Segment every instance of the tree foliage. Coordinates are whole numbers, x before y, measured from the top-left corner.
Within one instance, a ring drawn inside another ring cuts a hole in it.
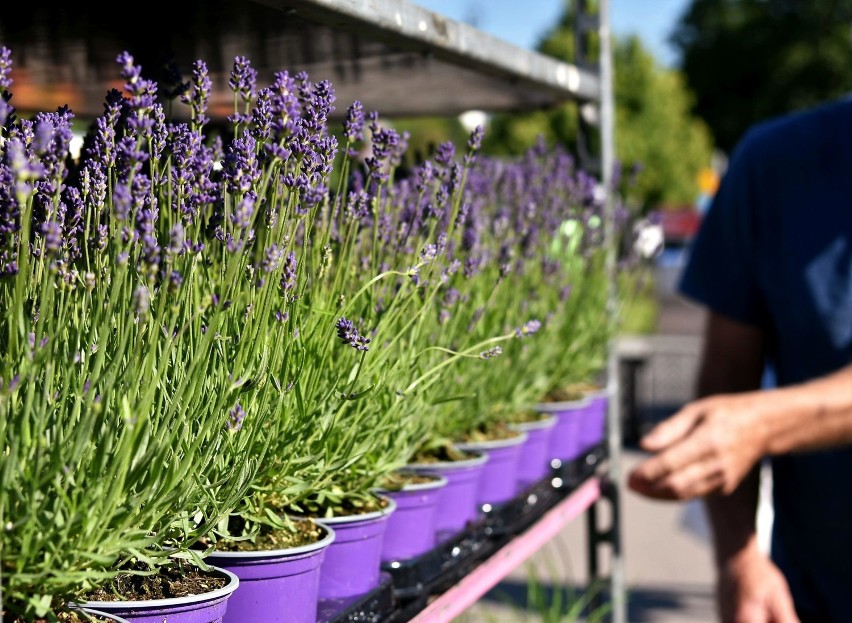
[[[630,191],[631,198],[645,208],[692,203],[698,194],[697,177],[699,171],[710,164],[712,145],[709,131],[704,123],[691,114],[692,99],[679,72],[660,67],[638,38],[632,36],[614,41],[614,74],[616,157],[625,169],[640,167],[640,171]],[[485,150],[495,153],[516,154],[529,146],[540,133],[550,142],[562,144],[577,152],[578,105],[570,101],[554,110],[495,116],[486,136]],[[570,6],[558,23],[542,39],[536,48],[543,53],[569,62],[574,60],[574,16]],[[591,40],[590,53],[596,53],[596,42]]]
[[[850,38],[852,0],[693,0],[678,23],[670,39],[681,54],[681,67],[696,98],[694,111],[707,122],[719,147],[729,152],[752,122],[800,109],[846,94],[852,87],[852,42]]]

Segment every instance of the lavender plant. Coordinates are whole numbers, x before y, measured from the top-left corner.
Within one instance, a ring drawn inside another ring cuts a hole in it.
[[[212,86],[204,61],[195,62],[190,81],[171,91],[180,101],[164,103],[127,52],[118,57],[126,94],[112,91],[87,137],[79,162],[67,154],[73,115],[67,108],[29,120],[15,118],[9,93],[10,53],[0,50],[0,120],[4,138],[0,151],[0,429],[3,440],[0,557],[7,610],[22,617],[53,616],[62,605],[129,568],[146,573],[183,556],[203,565],[197,546],[225,547],[236,539],[252,542],[264,529],[291,530],[291,513],[334,514],[375,504],[372,492],[385,475],[406,464],[425,439],[447,438],[475,424],[461,399],[474,396],[481,414],[503,413],[527,398],[486,392],[486,381],[533,360],[537,328],[567,327],[580,281],[591,262],[548,256],[563,219],[591,220],[582,210],[585,178],[557,175],[567,164],[561,155],[547,172],[532,165],[547,158],[540,149],[518,168],[476,159],[482,131],[474,131],[461,158],[449,142],[402,180],[395,174],[405,152],[405,139],[355,102],[349,107],[339,143],[328,123],[336,102],[332,85],[280,71],[261,89],[249,59],[237,57],[229,80],[236,106],[224,127],[214,127],[206,109]],[[168,121],[165,112],[183,103],[186,121]],[[520,384],[523,392],[542,391],[547,382]],[[493,365],[502,348],[509,354],[502,369]]]
[[[453,383],[465,389],[466,396],[433,410],[435,444],[512,434],[502,426],[523,414],[553,386],[586,375],[604,357],[611,324],[605,309],[606,281],[600,272],[604,253],[600,232],[593,225],[600,222],[600,203],[594,199],[594,179],[574,167],[570,155],[539,142],[519,162],[484,160],[471,179],[479,200],[471,214],[468,237],[477,253],[479,295],[446,326],[447,335],[492,335],[510,329],[520,338],[504,345],[502,356],[483,367],[460,366],[454,371]],[[570,238],[563,234],[566,222],[574,226]]]
[[[481,139],[481,130],[474,133],[463,162],[454,162],[454,146],[442,145],[433,161],[421,163],[407,179],[394,179],[405,148],[405,137],[382,125],[375,113],[365,116],[358,101],[349,108],[344,126],[345,145],[340,186],[318,214],[324,233],[315,248],[313,284],[304,300],[309,309],[302,338],[308,358],[304,375],[295,389],[299,405],[324,432],[306,440],[310,456],[324,457],[314,467],[334,465],[328,484],[289,501],[290,506],[302,512],[329,515],[375,506],[373,491],[385,475],[407,464],[428,426],[421,414],[443,389],[438,383],[449,365],[483,350],[482,340],[461,340],[454,350],[436,345],[444,340],[434,332],[440,328],[432,310],[446,283],[461,267],[465,178]],[[370,131],[371,153],[361,165],[353,157],[366,127]],[[511,334],[486,338],[489,345],[515,337]],[[331,333],[328,318],[336,319]]]
[[[126,92],[110,91],[103,115],[95,120],[79,162],[68,155],[74,114],[66,108],[18,120],[10,103],[10,51],[0,49],[3,137],[0,153],[0,344],[0,474],[4,492],[0,505],[3,611],[18,618],[54,617],[68,603],[125,571],[148,573],[184,557],[202,563],[192,548],[243,500],[281,426],[277,411],[287,380],[290,336],[269,331],[271,317],[289,314],[293,304],[279,288],[287,267],[288,221],[264,201],[270,178],[260,175],[253,143],[235,140],[223,154],[219,142],[206,143],[204,132],[210,84],[203,62],[197,64],[185,100],[191,110],[190,123],[167,122],[153,82],[144,79],[129,53],[117,57]]]

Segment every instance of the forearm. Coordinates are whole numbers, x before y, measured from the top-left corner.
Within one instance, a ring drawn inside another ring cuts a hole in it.
[[[776,455],[852,444],[852,366],[848,366],[835,373],[806,383],[772,391],[761,411],[761,417],[766,423],[764,431],[766,454]]]
[[[756,517],[759,487],[759,466],[756,466],[746,477],[733,493],[728,495],[718,494],[708,495],[704,500],[713,536],[714,555],[717,567],[721,568],[735,560],[741,555],[757,549]]]
[[[763,335],[761,331],[733,323],[719,316],[711,314],[708,321],[703,354],[695,389],[697,398],[713,397],[721,394],[754,392],[760,388],[763,371]],[[738,554],[751,551],[757,547],[756,517],[759,494],[759,463],[752,468],[731,494],[713,493],[704,498],[713,537],[715,561],[720,569],[737,558]]]

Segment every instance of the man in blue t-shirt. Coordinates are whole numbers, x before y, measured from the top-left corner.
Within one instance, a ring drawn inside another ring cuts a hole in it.
[[[682,500],[704,496],[713,533],[719,613],[722,621],[775,622],[852,622],[852,492],[848,491],[852,472],[852,101],[847,98],[755,125],[733,152],[727,171],[694,242],[679,290],[709,309],[696,400],[650,432],[641,443],[652,454],[629,475],[630,488],[652,498]],[[761,553],[755,533],[759,464],[764,455],[772,458],[774,519],[770,557]],[[779,387],[760,390],[765,366],[770,365]]]

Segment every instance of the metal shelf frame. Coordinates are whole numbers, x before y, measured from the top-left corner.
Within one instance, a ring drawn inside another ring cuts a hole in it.
[[[601,496],[601,480],[592,477],[579,487],[569,496],[547,512],[531,527],[498,550],[455,585],[438,597],[412,619],[409,623],[447,623],[451,621],[495,586],[510,572],[524,562],[555,536],[569,523],[575,520],[585,511],[591,511]]]
[[[186,74],[196,59],[205,59],[214,88],[210,104],[212,115],[226,116],[233,109],[233,96],[227,83],[234,56],[249,57],[261,83],[269,82],[276,70],[306,71],[314,81],[329,80],[335,88],[338,105],[335,114],[342,117],[351,102],[359,99],[365,108],[389,117],[458,114],[468,110],[515,111],[549,108],[568,101],[598,102],[601,89],[598,73],[516,46],[404,0],[147,0],[144,11],[136,11],[132,21],[84,0],[45,0],[34,5],[14,3],[0,17],[0,40],[14,52],[15,108],[24,114],[66,104],[81,118],[101,114],[105,94],[118,80],[117,54],[128,50],[148,78],[165,80],[164,65],[171,60]]]

